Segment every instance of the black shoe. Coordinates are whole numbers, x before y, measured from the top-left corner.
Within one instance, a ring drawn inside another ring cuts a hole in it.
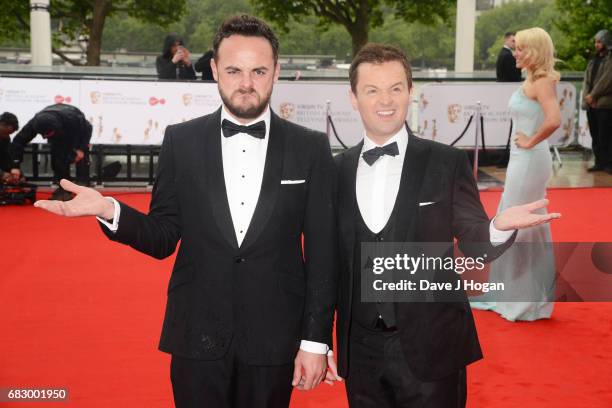
[[[603,171],[604,170],[603,166],[595,165],[594,166],[587,168],[587,172]]]
[[[72,193],[69,192],[60,187],[59,186],[52,194],[50,198],[50,200],[63,201],[70,201],[73,197]]]

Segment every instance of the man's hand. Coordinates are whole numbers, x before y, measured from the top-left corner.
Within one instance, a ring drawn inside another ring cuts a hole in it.
[[[190,66],[191,65],[190,54],[189,50],[183,47],[182,50],[182,59],[184,63],[186,66]]]
[[[494,224],[495,228],[501,231],[505,231],[528,228],[542,224],[561,217],[561,213],[534,214],[533,212],[547,206],[549,202],[547,199],[543,199],[523,205],[514,206],[506,209],[496,216],[494,220]]]
[[[66,202],[53,200],[39,200],[33,206],[46,210],[55,214],[68,217],[91,216],[97,216],[101,218],[109,220],[114,217],[114,207],[113,203],[106,199],[97,191],[93,189],[77,185],[63,178],[60,182],[61,187],[65,190],[77,195],[71,200]]]
[[[310,390],[317,386],[325,377],[326,373],[326,356],[323,354],[312,353],[301,350],[299,350],[294,362],[294,372],[292,385],[298,389],[303,390]]]
[[[333,355],[329,355],[328,354],[327,359],[328,370],[326,374],[325,381],[327,384],[332,385],[334,384],[334,381],[343,381],[343,379],[338,375],[336,362],[334,359]]]
[[[76,149],[75,152],[76,153],[75,162],[76,163],[80,162],[84,157],[84,152],[82,150],[78,149]]]
[[[176,64],[183,59],[183,56],[182,47],[179,47],[174,55],[172,59],[172,63]]]
[[[590,106],[592,108],[596,108],[597,106],[597,101],[592,97],[593,96],[589,94],[585,96],[583,98],[586,104]]]

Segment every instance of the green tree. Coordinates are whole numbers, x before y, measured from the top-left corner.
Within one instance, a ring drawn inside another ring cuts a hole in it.
[[[419,22],[408,24],[400,18],[392,17],[388,18],[383,26],[372,31],[372,41],[393,45],[405,51],[414,68],[443,67],[451,68],[454,62],[455,26],[454,11],[446,23],[426,24]]]
[[[538,26],[548,31],[556,45],[563,39],[555,29],[553,21],[559,17],[552,0],[535,0],[530,2],[524,1],[518,1],[506,3],[501,6],[482,12],[477,21],[476,28],[475,65],[483,69],[494,67],[497,56],[502,46],[504,33]]]
[[[558,46],[559,56],[564,62],[567,68],[575,70],[584,70],[588,59],[592,54],[594,49],[593,42],[593,37],[600,29],[612,29],[612,0],[556,0],[556,6],[559,11],[560,17],[556,22],[556,25],[563,34],[565,41],[561,46]]]
[[[76,63],[70,60],[57,49],[59,45],[64,45],[78,41],[86,44],[87,65],[100,65],[100,53],[106,19],[119,12],[146,22],[164,26],[179,18],[185,10],[185,0],[50,0],[50,12],[53,28],[54,52],[69,62]],[[27,38],[29,34],[29,10],[28,1],[0,0],[0,8],[4,9],[0,17],[0,36],[17,40]]]
[[[318,18],[320,26],[326,27],[332,24],[338,24],[344,27],[351,36],[353,55],[368,41],[370,30],[383,25],[385,14],[391,13],[407,22],[418,21],[431,24],[441,18],[447,19],[455,0],[356,0],[348,1],[326,0],[295,0],[289,1],[267,0],[251,0],[255,6],[257,11],[286,31],[290,22],[299,21],[308,16],[314,15]]]

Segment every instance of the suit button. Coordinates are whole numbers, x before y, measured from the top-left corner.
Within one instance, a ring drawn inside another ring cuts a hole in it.
[[[383,241],[384,241],[384,237],[380,236],[376,239],[380,242]]]
[[[234,260],[235,263],[243,263],[247,260],[241,257],[235,257]]]

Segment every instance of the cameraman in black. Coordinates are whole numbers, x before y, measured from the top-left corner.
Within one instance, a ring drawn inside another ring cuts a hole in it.
[[[19,129],[18,119],[15,115],[9,112],[5,112],[0,115],[0,178],[1,182],[8,182],[12,180],[12,176],[10,172],[12,165],[12,161],[10,157],[9,149],[11,141],[10,136],[11,134]]]
[[[55,104],[45,108],[34,116],[21,130],[12,141],[10,152],[13,163],[11,172],[17,179],[22,175],[19,167],[23,157],[23,153],[26,145],[39,134],[49,142],[51,153],[51,164],[54,175],[54,182],[58,183],[63,178],[70,179],[70,163],[76,163],[76,183],[83,185],[89,185],[89,144],[92,134],[92,127],[80,110],[72,105],[62,104]],[[67,201],[72,198],[72,194],[66,191],[60,186],[53,193],[50,199],[55,200]]]

